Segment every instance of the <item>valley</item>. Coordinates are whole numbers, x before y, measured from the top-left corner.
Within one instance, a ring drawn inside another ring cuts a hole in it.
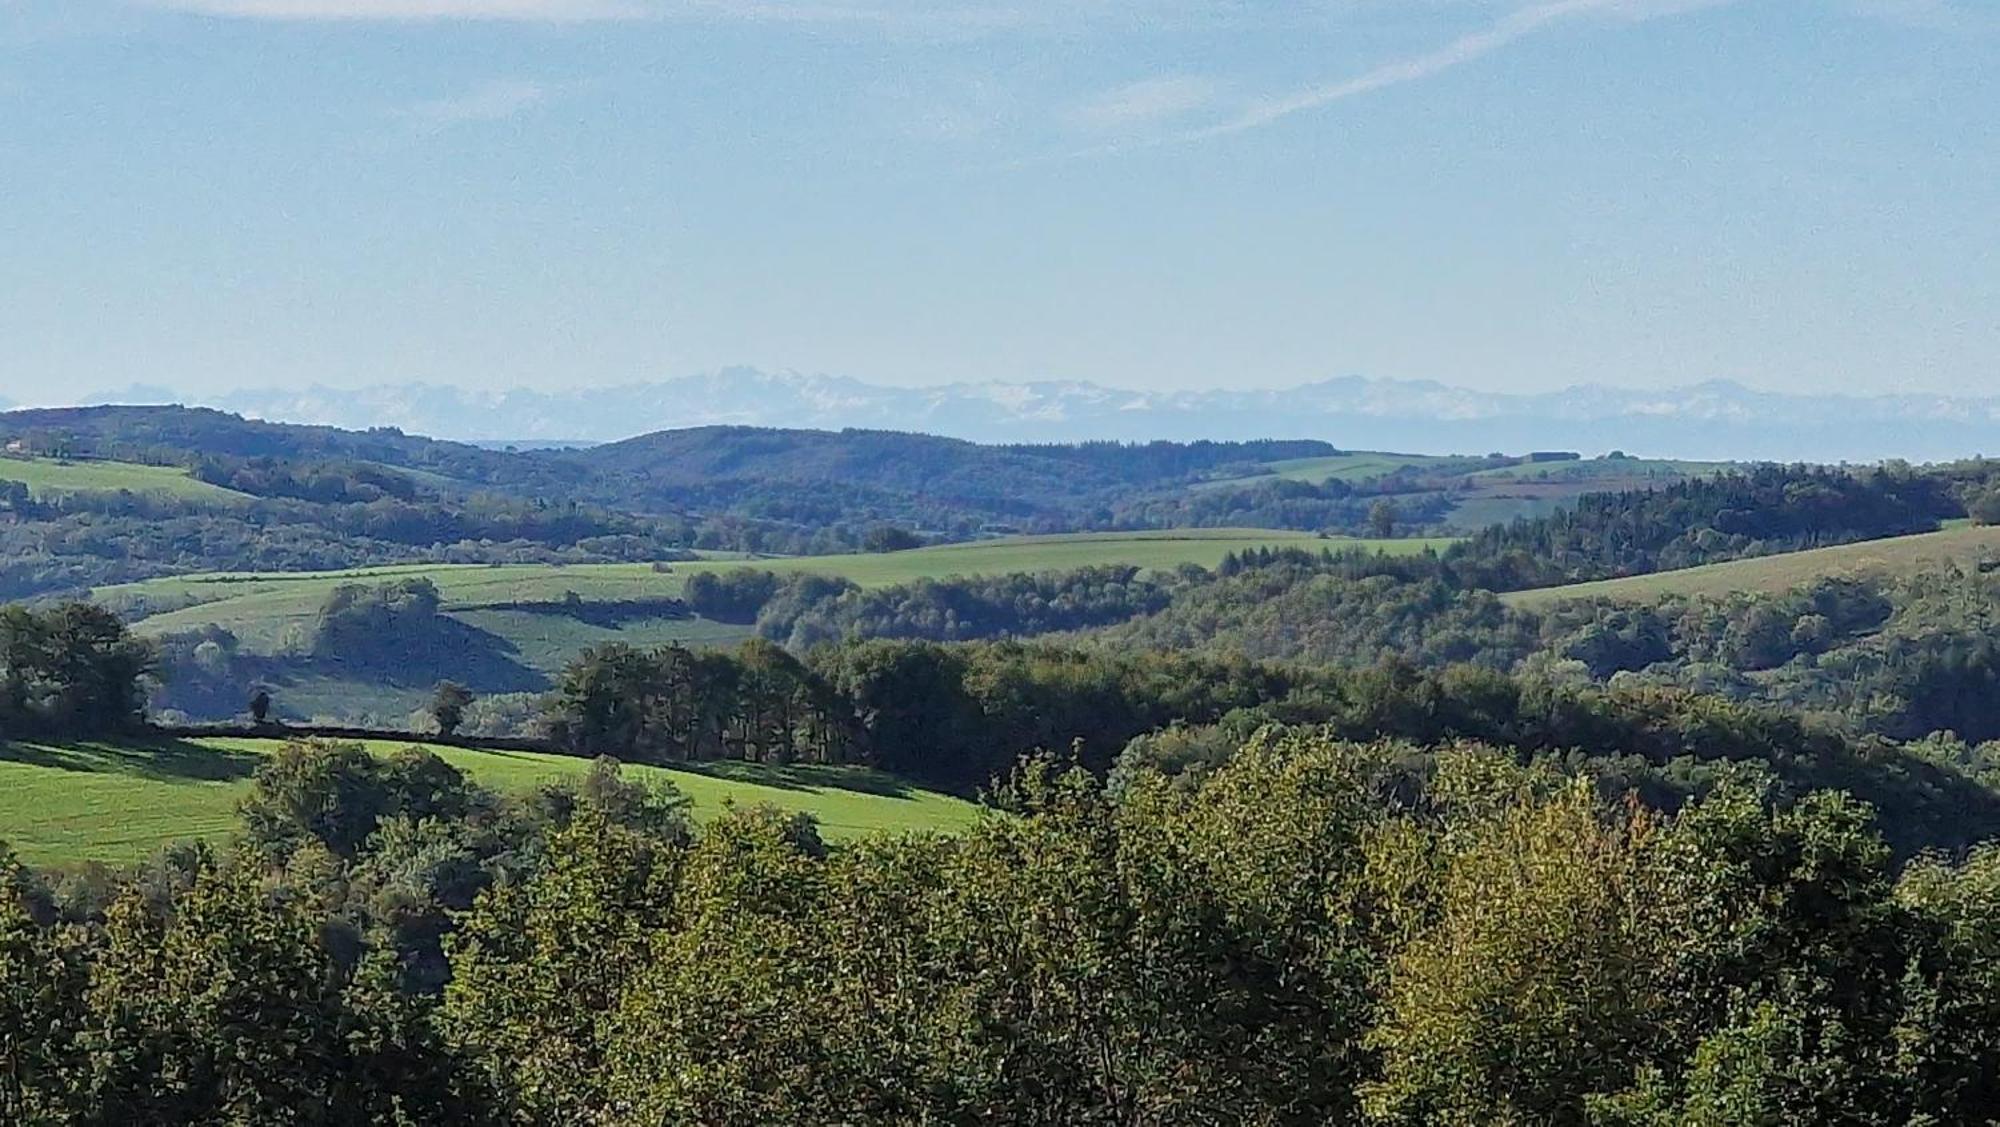
[[[392,432],[289,427],[175,408],[0,415],[38,458],[0,469],[0,718],[0,894],[0,945],[54,967],[91,966],[92,993],[31,993],[43,1028],[110,1018],[175,974],[151,969],[111,992],[109,976],[171,956],[243,995],[261,1032],[291,999],[339,982],[309,1020],[343,1030],[403,1021],[379,1040],[330,1034],[313,1057],[461,1109],[473,1069],[519,1064],[573,1028],[625,1058],[707,1051],[687,1021],[743,1030],[747,1013],[812,1014],[812,1045],[846,1039],[803,1073],[817,1087],[852,1064],[998,1051],[1062,1059],[1061,1002],[1017,996],[1024,982],[1138,1008],[1103,1025],[1121,1044],[1236,995],[1316,1016],[1284,1026],[1320,1056],[1418,1027],[1410,996],[1451,997],[1465,971],[1509,983],[1567,934],[1563,965],[1601,950],[1640,951],[1592,980],[1645,984],[1728,962],[1742,941],[1691,936],[1687,922],[1833,904],[1802,928],[1813,962],[1851,918],[1894,921],[1893,945],[1950,966],[1956,896],[1985,896],[2000,809],[2000,464],[1782,466],[1546,453],[1444,457],[1357,452],[1318,442],[978,446],[924,435],[702,428],[583,449],[494,451]],[[1267,1107],[1314,1090],[1320,1112],[1385,1082],[1369,1072],[1328,1085],[1276,1068]],[[1933,1003],[1871,986],[1900,1024],[1866,1042],[1908,1048]],[[589,1108],[605,1066],[568,1064],[534,1089]],[[1781,952],[1724,975],[1730,996],[1799,980]],[[714,1056],[768,1084],[816,1049],[788,1046],[775,1066],[733,1041]],[[1013,1077],[980,1101],[1033,1122]],[[848,1090],[859,1123],[901,1075]],[[903,1009],[892,1052],[867,1047],[885,1021],[878,997]],[[1264,1019],[1224,1033],[1231,1076]],[[672,1028],[639,1037],[623,1024],[658,1006]],[[1648,1009],[1648,1029],[1686,1019],[1678,999]],[[1510,1028],[1481,1000],[1469,1036]],[[432,1060],[455,1078],[437,1090],[411,1060]],[[1322,989],[1318,974],[1350,964],[1363,976]],[[567,1122],[551,1102],[520,1121]],[[1326,1020],[1357,998],[1364,1018]],[[817,1122],[817,1094],[790,1121]]]

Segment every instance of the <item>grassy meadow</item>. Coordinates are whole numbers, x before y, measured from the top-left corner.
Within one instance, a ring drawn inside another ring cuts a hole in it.
[[[1669,482],[1683,478],[1719,474],[1736,467],[1735,463],[1668,459],[1620,458],[1592,458],[1571,461],[1531,462],[1476,471],[1467,476],[1478,482],[1521,481],[1584,482],[1603,488],[1642,488],[1649,481]]]
[[[1463,457],[1356,451],[1333,456],[1272,461],[1263,464],[1266,474],[1201,482],[1195,489],[1213,489],[1282,480],[1322,485],[1331,481],[1360,482],[1408,469],[1427,470],[1441,482],[1457,486],[1447,494],[1451,504],[1445,523],[1450,530],[1472,532],[1491,525],[1546,516],[1567,507],[1583,493],[1655,488],[1692,477],[1713,475],[1733,468],[1733,463],[1689,460],[1603,457],[1563,461],[1529,462],[1474,470]]]
[[[1728,562],[1668,572],[1511,593],[1501,598],[1512,605],[1532,609],[1575,598],[1605,598],[1645,603],[1665,596],[1722,596],[1741,591],[1781,593],[1823,577],[1852,574],[1912,571],[1943,564],[1974,566],[2000,559],[2000,528],[1960,525],[1935,532]]]
[[[73,494],[128,492],[160,495],[188,501],[233,505],[251,500],[244,494],[195,479],[186,469],[107,461],[78,461],[0,456],[0,480],[26,483],[31,496],[40,501]]]
[[[235,809],[258,763],[281,744],[276,740],[203,737],[138,745],[0,743],[0,837],[31,864],[127,863],[144,858],[162,845],[177,840],[222,840],[235,830]],[[950,830],[970,823],[978,807],[948,795],[910,788],[891,776],[859,768],[709,763],[680,768],[629,766],[628,775],[672,784],[690,797],[696,819],[712,816],[728,804],[768,806],[815,815],[828,839],[843,839],[880,831]],[[480,783],[500,791],[521,791],[587,770],[589,761],[574,757],[511,751],[477,751],[433,745],[430,749]],[[408,745],[402,741],[376,741],[369,748],[381,755]]]
[[[1442,456],[1437,456],[1356,451],[1331,456],[1277,460],[1261,464],[1269,473],[1243,477],[1217,479],[1200,483],[1196,488],[1214,488],[1251,485],[1272,480],[1298,481],[1318,485],[1335,480],[1356,482],[1378,477],[1409,467],[1421,467],[1453,460]]]

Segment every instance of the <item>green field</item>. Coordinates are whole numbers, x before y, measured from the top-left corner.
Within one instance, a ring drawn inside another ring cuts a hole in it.
[[[156,635],[213,624],[232,630],[253,651],[275,652],[291,630],[308,627],[332,590],[339,585],[425,575],[438,585],[447,613],[496,632],[532,654],[572,653],[595,638],[598,628],[548,615],[532,615],[496,609],[510,603],[556,601],[572,591],[587,602],[675,598],[691,574],[748,567],[843,576],[863,586],[884,586],[928,578],[1049,571],[1112,563],[1162,569],[1188,562],[1212,567],[1230,552],[1265,546],[1346,547],[1412,553],[1449,542],[1414,538],[1384,541],[1324,539],[1312,534],[1250,528],[1020,537],[938,546],[899,553],[684,562],[661,573],[648,564],[574,565],[409,565],[330,572],[269,575],[215,574],[185,576],[100,588],[92,596],[138,622],[139,632]],[[696,618],[633,623],[605,633],[635,644],[656,644],[671,640],[724,641],[748,634],[745,629]]]
[[[1317,485],[1334,480],[1354,482],[1379,477],[1407,467],[1419,467],[1455,460],[1447,457],[1376,452],[1351,452],[1332,456],[1281,460],[1263,463],[1271,473],[1202,482],[1196,488],[1249,485],[1272,480],[1302,481]]]
[[[1286,480],[1320,485],[1331,481],[1360,482],[1410,468],[1426,470],[1436,479],[1430,492],[1397,495],[1394,499],[1414,502],[1436,497],[1449,485],[1450,510],[1442,523],[1447,530],[1470,533],[1492,525],[1545,516],[1566,508],[1584,493],[1659,487],[1692,477],[1716,474],[1732,468],[1732,463],[1685,460],[1604,457],[1566,461],[1527,462],[1481,469],[1482,458],[1351,451],[1335,456],[1274,461],[1262,464],[1270,473],[1202,482],[1193,487],[1198,490],[1251,486],[1260,482]]]
[[[1447,520],[1451,528],[1468,532],[1521,519],[1538,519],[1569,508],[1582,494],[1660,488],[1694,477],[1714,475],[1732,468],[1731,463],[1639,458],[1595,458],[1583,460],[1527,463],[1480,470],[1464,475],[1471,488],[1453,494],[1456,503]]]
[[[222,840],[235,830],[235,809],[259,760],[280,745],[272,740],[207,738],[169,741],[149,746],[0,744],[0,838],[34,864],[125,863],[141,859],[166,842],[191,839]],[[856,768],[788,767],[718,762],[690,769],[631,766],[628,776],[670,782],[690,797],[696,818],[711,816],[728,804],[763,805],[813,814],[830,840],[879,831],[952,830],[976,818],[978,807],[953,797],[908,787],[889,775]],[[503,791],[519,791],[588,769],[587,760],[560,755],[431,747],[433,751],[482,784]],[[405,746],[403,742],[377,742],[370,747],[379,754]]]
[[[1936,532],[1728,562],[1669,572],[1512,593],[1502,596],[1511,605],[1531,610],[1574,598],[1607,598],[1643,603],[1667,596],[1722,596],[1737,592],[1781,593],[1823,577],[1854,574],[1907,572],[1947,563],[1970,566],[2000,559],[2000,527],[1959,526]]]
[[[1735,467],[1735,463],[1666,459],[1622,458],[1593,458],[1569,461],[1531,462],[1476,471],[1467,476],[1478,482],[1517,481],[1538,481],[1603,484],[1606,488],[1642,488],[1649,482],[1719,474]]]
[[[250,501],[248,495],[194,479],[185,469],[116,462],[75,462],[38,458],[0,457],[0,480],[26,483],[32,497],[41,500],[81,493],[113,493],[122,491],[160,495],[182,500],[234,505]]]

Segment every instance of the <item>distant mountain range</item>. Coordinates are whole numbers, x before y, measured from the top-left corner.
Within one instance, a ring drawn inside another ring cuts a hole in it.
[[[913,388],[879,386],[851,378],[735,368],[659,382],[548,392],[518,389],[493,391],[424,384],[252,389],[196,398],[145,385],[97,397],[94,402],[197,403],[264,419],[364,429],[381,426],[465,441],[535,445],[616,440],[651,431],[716,424],[838,429],[848,427],[914,431],[986,442],[1311,438],[1350,448],[1436,453],[1562,449],[1594,454],[1617,449],[1654,456],[1832,461],[1937,460],[2000,451],[2000,396],[1802,396],[1763,392],[1721,380],[1650,392],[1590,384],[1537,395],[1482,392],[1439,383],[1345,377],[1274,390],[1134,391],[1085,382],[959,383]]]

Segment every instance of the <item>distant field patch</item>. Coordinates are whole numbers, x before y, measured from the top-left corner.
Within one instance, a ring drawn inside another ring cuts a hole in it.
[[[1451,457],[1373,452],[1351,452],[1339,455],[1274,461],[1264,464],[1269,473],[1200,483],[1196,488],[1210,489],[1226,486],[1248,486],[1267,481],[1283,480],[1305,482],[1316,485],[1336,480],[1354,482],[1383,476],[1408,467],[1420,467],[1453,461]]]
[[[1866,573],[1903,573],[1948,563],[1969,567],[2000,559],[2000,527],[1961,526],[1934,532],[1728,562],[1663,573],[1511,593],[1501,597],[1511,605],[1533,610],[1569,599],[1602,598],[1645,603],[1666,596],[1722,596],[1737,592],[1781,593],[1823,577]]]
[[[0,744],[0,839],[35,864],[126,863],[140,860],[167,842],[192,839],[221,840],[236,830],[235,809],[257,764],[280,745],[276,740],[202,739],[168,741],[144,746]],[[815,815],[826,838],[837,840],[883,831],[953,830],[969,824],[979,811],[973,804],[939,793],[916,789],[878,771],[835,767],[769,767],[735,762],[676,768],[627,766],[630,776],[669,782],[691,797],[696,818],[712,817],[727,804],[764,805]],[[520,791],[588,769],[588,760],[561,755],[432,747],[434,752],[484,785],[503,791]],[[379,755],[407,745],[399,740],[371,744]]]
[[[1738,467],[1731,463],[1664,459],[1620,458],[1593,458],[1584,460],[1524,463],[1475,471],[1464,476],[1470,488],[1452,494],[1457,501],[1445,521],[1451,529],[1468,532],[1521,519],[1534,520],[1567,509],[1584,494],[1659,489],[1693,478],[1719,474]]]
[[[1570,461],[1532,462],[1481,470],[1467,475],[1476,481],[1533,481],[1601,483],[1604,488],[1646,488],[1649,484],[1668,483],[1682,478],[1715,475],[1738,467],[1735,463],[1668,459],[1623,458],[1592,458]]]
[[[400,565],[317,573],[192,575],[100,588],[92,596],[135,623],[137,633],[154,637],[215,626],[234,634],[243,655],[269,664],[242,677],[269,687],[283,716],[401,726],[412,711],[422,707],[436,681],[449,676],[484,694],[543,691],[585,649],[614,643],[642,649],[673,644],[730,648],[755,634],[749,621],[721,621],[673,610],[691,575],[748,569],[840,575],[869,587],[961,576],[1057,571],[1107,564],[1163,569],[1191,563],[1212,567],[1230,553],[1269,546],[1410,553],[1448,545],[1448,540],[1352,540],[1273,530],[1211,529],[1016,537],[885,554],[752,559],[705,559],[659,565]],[[411,647],[398,672],[347,668],[335,657],[307,657],[322,607],[335,589],[345,583],[376,584],[413,577],[427,577],[439,588],[445,626]],[[200,716],[231,715],[241,703],[209,700],[186,706]]]
[[[1470,533],[1495,525],[1510,524],[1517,520],[1534,520],[1560,512],[1575,503],[1576,494],[1540,495],[1513,490],[1467,494],[1453,506],[1445,521],[1450,527]]]
[[[0,457],[0,480],[26,483],[32,497],[41,500],[76,494],[129,492],[164,496],[182,500],[235,505],[251,500],[250,496],[195,479],[186,469],[107,461],[73,461],[39,458]]]
[[[571,591],[587,602],[672,598],[682,593],[687,577],[697,572],[752,568],[842,576],[864,586],[888,586],[926,578],[1050,571],[1116,564],[1161,569],[1190,563],[1213,568],[1228,554],[1261,547],[1331,548],[1413,553],[1450,544],[1440,539],[1355,540],[1262,529],[1204,529],[1198,530],[1015,537],[880,554],[679,562],[657,571],[649,564],[567,565],[402,565],[345,571],[284,574],[204,574],[100,588],[92,596],[138,621],[140,632],[155,635],[216,624],[232,631],[253,651],[273,651],[294,631],[309,628],[328,595],[342,583],[378,583],[410,576],[428,576],[439,588],[446,612],[492,630],[523,648],[549,656],[598,640],[584,623],[504,610],[508,604],[561,601]],[[728,641],[746,632],[698,618],[654,621],[642,643]],[[633,623],[612,632],[621,640],[634,641]]]

